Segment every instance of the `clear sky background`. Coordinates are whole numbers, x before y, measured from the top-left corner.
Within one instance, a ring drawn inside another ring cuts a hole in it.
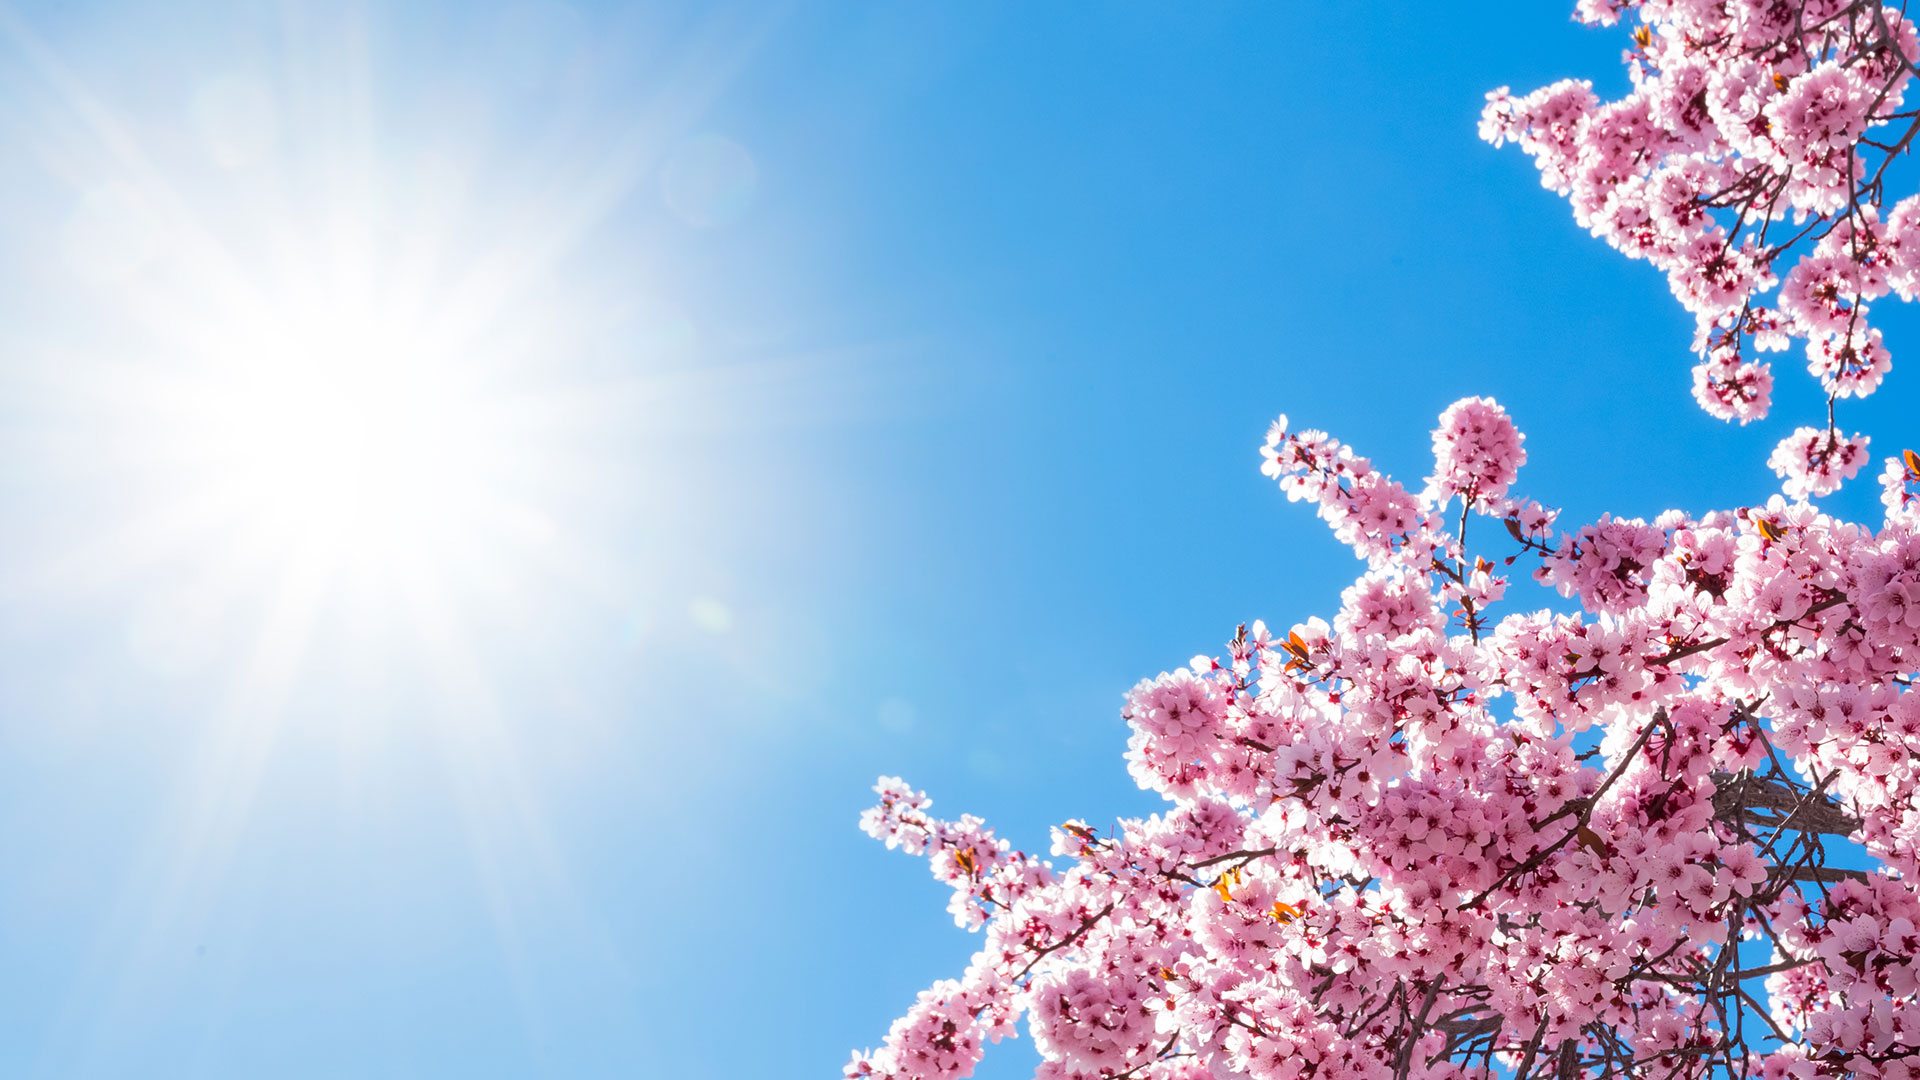
[[[1482,94],[1582,73],[1617,94],[1623,33],[1578,29],[1558,2],[1504,10],[1316,4],[0,4],[0,984],[0,1075],[44,1077],[826,1077],[972,950],[924,868],[857,833],[874,776],[895,772],[1032,849],[1055,821],[1151,812],[1122,769],[1121,693],[1261,617],[1282,626],[1330,611],[1358,565],[1258,475],[1255,450],[1274,413],[1333,431],[1408,481],[1425,475],[1432,418],[1461,395],[1496,395],[1530,436],[1520,489],[1581,518],[1758,503],[1775,489],[1765,453],[1819,403],[1796,352],[1779,360],[1775,418],[1742,430],[1705,417],[1688,395],[1690,323],[1657,275],[1583,235],[1521,154],[1476,141]],[[411,451],[352,466],[388,499],[341,544],[326,546],[343,419],[365,404]],[[1920,328],[1907,313],[1882,318],[1897,369],[1879,396],[1842,413],[1886,454],[1912,438]],[[991,1052],[982,1077],[1026,1075],[1025,1040]],[[1832,502],[1857,515],[1876,509],[1866,480]]]

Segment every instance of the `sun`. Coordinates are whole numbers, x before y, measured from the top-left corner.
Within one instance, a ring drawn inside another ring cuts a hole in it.
[[[190,409],[167,420],[183,469],[172,481],[193,492],[261,553],[295,559],[356,581],[430,572],[436,557],[456,547],[491,542],[497,509],[513,500],[504,463],[514,455],[513,436],[499,424],[513,403],[489,392],[477,333],[447,333],[428,313],[341,295],[295,294],[267,298],[199,376]],[[369,267],[356,284],[378,283],[377,271]]]
[[[537,571],[529,544],[553,533],[549,493],[565,481],[550,454],[557,435],[550,406],[558,376],[525,343],[565,338],[559,312],[525,294],[480,304],[460,277],[406,272],[381,218],[345,216],[337,205],[322,213],[287,210],[264,230],[277,238],[270,258],[249,250],[242,237],[220,246],[217,257],[183,260],[173,273],[150,278],[134,301],[153,314],[123,379],[110,383],[124,407],[115,437],[134,478],[126,500],[143,511],[127,546],[185,568],[241,608],[291,590],[304,597],[309,624],[350,603],[362,625],[426,617],[453,622],[476,589],[525,586]],[[432,241],[448,251],[474,242],[451,234]],[[342,233],[365,241],[341,245]]]
[[[319,655],[378,644],[391,659],[454,647],[447,637],[538,619],[570,588],[602,589],[584,575],[597,565],[593,511],[580,492],[603,492],[627,466],[592,446],[613,385],[583,364],[577,327],[593,322],[515,222],[531,212],[498,202],[433,219],[384,199],[334,191],[295,192],[258,214],[208,227],[204,214],[161,222],[165,257],[118,280],[99,337],[69,369],[74,392],[103,435],[87,456],[104,469],[116,519],[91,547],[67,555],[74,565],[119,591],[155,589],[163,604],[184,593],[226,640],[199,650],[210,655],[245,647],[267,625],[283,626]]]
[[[410,30],[349,6],[268,52],[202,56],[179,88],[138,98],[97,91],[56,49],[9,25],[31,63],[33,151],[48,173],[16,238],[40,270],[30,320],[0,329],[47,421],[29,435],[50,505],[18,573],[65,606],[96,608],[118,621],[138,666],[182,685],[227,676],[306,691],[356,664],[419,684],[516,678],[531,669],[534,647],[567,631],[601,635],[683,605],[659,566],[707,562],[667,510],[727,497],[697,484],[681,460],[686,444],[760,409],[798,415],[842,358],[786,352],[785,334],[720,332],[695,267],[752,205],[761,174],[746,147],[704,129],[703,114],[744,59],[727,46],[711,78],[666,94],[658,123],[618,110],[601,120],[584,37],[565,48],[525,98],[508,90],[500,65],[476,56],[471,84],[429,80],[368,43]]]

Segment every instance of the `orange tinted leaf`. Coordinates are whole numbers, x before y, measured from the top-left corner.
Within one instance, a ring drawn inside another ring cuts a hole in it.
[[[1610,848],[1599,834],[1586,825],[1580,825],[1576,831],[1577,841],[1581,846],[1598,855],[1605,856],[1610,855]]]

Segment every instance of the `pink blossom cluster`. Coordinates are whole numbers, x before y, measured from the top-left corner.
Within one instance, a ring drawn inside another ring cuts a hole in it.
[[[1764,355],[1804,340],[1809,369],[1832,400],[1873,393],[1891,365],[1879,331],[1869,324],[1870,305],[1890,294],[1909,301],[1920,293],[1920,195],[1885,205],[1889,167],[1920,134],[1920,112],[1905,103],[1920,44],[1904,7],[1845,0],[1583,0],[1577,17],[1605,25],[1638,16],[1626,61],[1632,89],[1617,101],[1602,101],[1588,82],[1568,79],[1521,96],[1504,87],[1489,93],[1480,133],[1495,145],[1513,141],[1535,160],[1544,185],[1569,199],[1577,222],[1629,257],[1646,260],[1664,272],[1676,297],[1697,319],[1693,392],[1706,412],[1743,423],[1766,416],[1774,382]],[[1828,417],[1825,448],[1812,448],[1803,429],[1787,437],[1769,461],[1794,495],[1825,494],[1848,476],[1858,438],[1842,436]]]
[[[1861,435],[1841,438],[1834,429],[1802,426],[1777,444],[1767,463],[1783,478],[1783,490],[1791,497],[1801,499],[1830,493],[1858,472],[1867,460],[1868,437]]]
[[[1503,497],[1526,459],[1522,437],[1501,406],[1490,398],[1472,397],[1457,402],[1443,413],[1432,440],[1437,469],[1429,482],[1429,494],[1439,494],[1441,504],[1456,494],[1466,506]]]
[[[1433,480],[1411,492],[1329,435],[1276,423],[1261,451],[1263,469],[1292,498],[1308,502],[1365,564],[1331,621],[1242,626],[1223,651],[1139,684],[1126,695],[1127,764],[1138,784],[1168,800],[1163,812],[1101,829],[1077,819],[1053,829],[1049,862],[1014,850],[975,818],[934,819],[926,796],[888,778],[862,822],[868,833],[927,860],[982,943],[963,976],[928,989],[874,1050],[853,1055],[848,1078],[966,1077],[989,1044],[1025,1028],[1044,1061],[1040,1080],[1255,1078],[1920,1077],[1920,699],[1910,687],[1920,660],[1920,458],[1892,461],[1883,477],[1887,517],[1873,527],[1834,519],[1801,501],[1559,529],[1552,513],[1507,493],[1523,460],[1521,436],[1497,404],[1472,398],[1447,410],[1435,435]],[[1515,572],[1562,593],[1570,610],[1503,610]],[[1466,506],[1457,522],[1439,511],[1456,498]]]

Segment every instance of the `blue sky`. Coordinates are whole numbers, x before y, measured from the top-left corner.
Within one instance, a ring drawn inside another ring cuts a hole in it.
[[[922,866],[868,841],[854,826],[875,774],[896,773],[1031,847],[1055,821],[1151,812],[1122,769],[1121,692],[1224,641],[1238,621],[1328,614],[1356,564],[1258,475],[1255,448],[1275,412],[1333,431],[1408,480],[1424,474],[1432,418],[1458,396],[1496,395],[1530,436],[1520,489],[1579,517],[1753,504],[1774,490],[1765,452],[1819,403],[1792,356],[1779,362],[1775,418],[1742,430],[1706,418],[1688,396],[1688,322],[1657,275],[1585,237],[1521,155],[1476,141],[1482,94],[1580,73],[1617,92],[1620,35],[1576,28],[1556,3],[1500,17],[1317,4],[151,5],[83,3],[0,6],[0,851],[0,1071],[11,1076],[827,1076],[972,950]],[[314,412],[308,385],[234,398],[232,384],[310,356],[356,374],[349,402],[399,402],[385,433],[433,431],[431,463],[363,462],[412,534],[373,514],[337,547],[301,546],[332,511],[336,412]],[[1842,414],[1887,452],[1908,441],[1915,392],[1897,371],[1881,395]],[[340,299],[413,312],[451,336],[429,364],[390,318],[341,338]],[[980,1076],[1024,1076],[1032,1051],[1018,1043],[992,1053]],[[1898,368],[1920,333],[1903,312],[1882,318]],[[1865,515],[1873,493],[1860,483],[1833,505]],[[236,413],[251,442],[216,439]],[[389,400],[399,369],[422,385]],[[229,474],[264,462],[266,486]]]

